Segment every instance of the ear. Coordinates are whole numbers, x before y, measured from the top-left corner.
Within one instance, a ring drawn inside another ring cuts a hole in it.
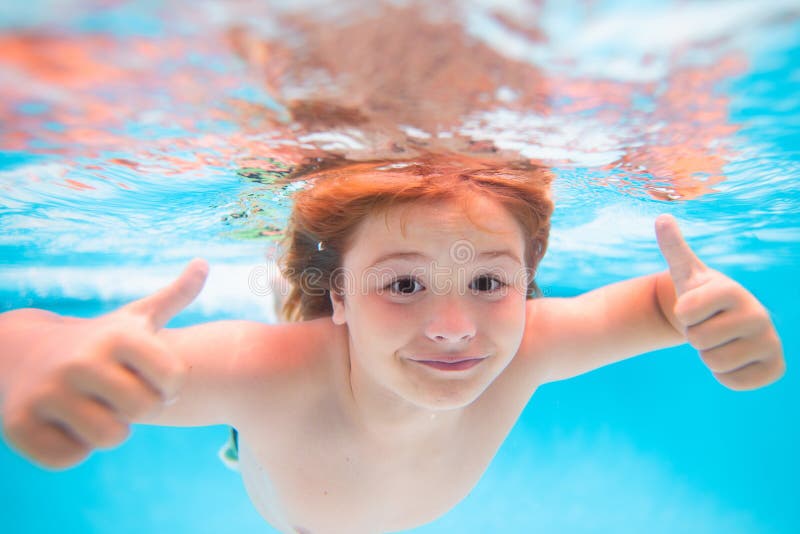
[[[346,322],[344,296],[336,291],[330,291],[329,293],[333,312],[331,317],[335,325],[344,325]]]

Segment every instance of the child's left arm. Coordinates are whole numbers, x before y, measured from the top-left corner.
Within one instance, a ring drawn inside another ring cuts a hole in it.
[[[539,346],[533,351],[543,360],[538,367],[545,381],[565,379],[641,353],[686,342],[698,350],[703,361],[718,381],[733,390],[747,390],[762,387],[779,379],[786,369],[780,340],[767,311],[753,295],[729,277],[706,266],[692,251],[683,238],[674,218],[662,215],[656,222],[656,232],[660,248],[669,266],[669,272],[634,279],[607,286],[572,299],[542,299],[530,302],[529,327],[538,330],[538,337],[530,344]]]

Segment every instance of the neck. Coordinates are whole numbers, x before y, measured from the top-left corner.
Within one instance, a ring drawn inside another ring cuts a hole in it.
[[[350,392],[354,418],[359,426],[373,438],[380,442],[399,444],[426,441],[453,431],[464,412],[464,408],[447,410],[422,407],[407,400],[376,382],[348,357]]]

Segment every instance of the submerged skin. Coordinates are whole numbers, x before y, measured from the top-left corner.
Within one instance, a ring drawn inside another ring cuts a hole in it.
[[[369,216],[357,230],[342,265],[348,275],[343,294],[332,294],[333,316],[299,323],[270,325],[244,321],[213,322],[180,329],[163,329],[167,321],[196,297],[205,281],[207,264],[195,260],[171,286],[111,314],[92,320],[65,318],[37,310],[18,310],[0,316],[0,399],[7,442],[40,465],[61,469],[79,462],[94,448],[113,447],[124,441],[130,422],[182,426],[230,424],[240,431],[240,470],[250,497],[263,517],[281,532],[370,533],[407,529],[429,522],[451,509],[473,489],[538,385],[575,376],[634,355],[688,341],[694,346],[719,381],[733,389],[752,389],[776,381],[785,371],[780,341],[765,309],[743,287],[701,263],[682,240],[674,219],[662,217],[656,223],[657,236],[671,270],[607,286],[575,298],[524,298],[523,231],[501,205],[480,198],[467,210],[455,201],[393,208]],[[481,359],[467,371],[437,370],[419,361],[448,356]],[[395,253],[417,253],[376,264],[376,259]]]

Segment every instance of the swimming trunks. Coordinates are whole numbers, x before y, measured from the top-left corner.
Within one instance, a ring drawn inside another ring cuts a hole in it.
[[[239,458],[238,437],[238,432],[235,428],[231,428],[231,432],[228,440],[218,453],[220,460],[230,469],[238,472],[239,470],[238,462]]]

